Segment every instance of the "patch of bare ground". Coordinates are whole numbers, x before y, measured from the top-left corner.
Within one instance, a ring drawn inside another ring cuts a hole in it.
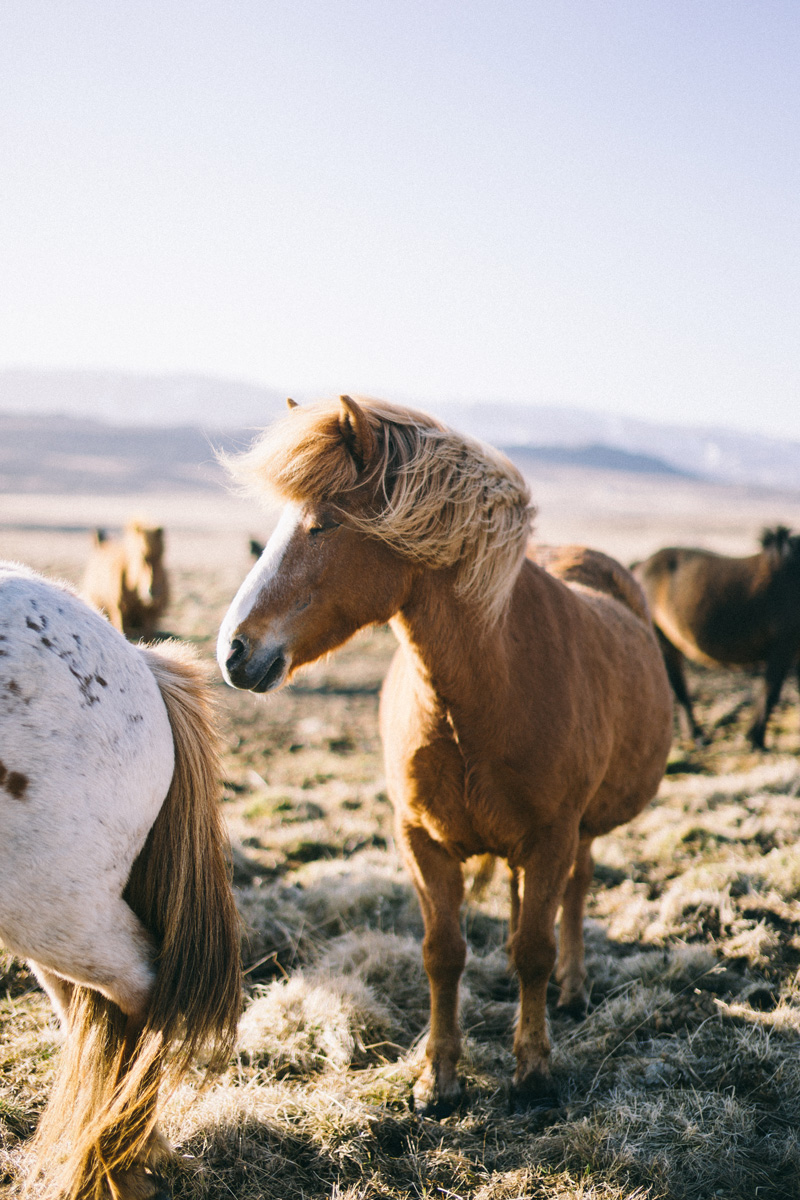
[[[558,1104],[551,1109],[511,1114],[508,1101],[516,985],[506,965],[507,880],[500,869],[484,897],[466,902],[463,916],[469,951],[462,996],[467,1100],[461,1110],[441,1122],[419,1117],[408,1104],[429,1013],[417,902],[395,851],[377,733],[378,690],[394,645],[389,631],[376,628],[268,699],[217,688],[225,743],[223,802],[234,845],[235,884],[246,931],[243,941],[247,994],[236,1057],[219,1083],[202,1092],[188,1084],[165,1105],[164,1126],[178,1153],[170,1181],[178,1200],[442,1200],[709,1200],[779,1200],[800,1195],[800,717],[794,683],[774,716],[769,754],[751,753],[744,738],[755,681],[742,673],[692,672],[699,717],[715,729],[713,745],[696,749],[677,738],[669,773],[654,804],[633,822],[597,843],[596,870],[586,924],[592,1010],[580,1024],[550,1010]],[[45,1001],[24,968],[6,956],[0,959],[0,1191],[17,1194],[28,1138],[46,1098],[59,1036]],[[189,531],[171,538],[174,603],[164,624],[211,654],[219,620],[248,563],[244,530],[239,544],[218,532]],[[76,534],[42,537],[39,565],[79,579],[84,545]]]

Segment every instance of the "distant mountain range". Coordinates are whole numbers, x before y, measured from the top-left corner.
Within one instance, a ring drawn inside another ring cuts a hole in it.
[[[198,375],[153,376],[116,372],[0,370],[0,489],[7,491],[105,490],[114,492],[217,485],[221,478],[212,447],[247,444],[252,431],[267,424],[286,409],[283,391]],[[800,492],[800,443],[723,429],[680,426],[582,410],[510,403],[415,402],[465,432],[504,448],[518,461],[594,467],[606,470],[679,475]]]
[[[197,426],[157,427],[116,426],[83,418],[43,415],[27,416],[0,412],[0,492],[37,493],[80,493],[121,494],[142,492],[195,490],[221,486],[226,475],[215,458],[215,448],[232,449],[246,447],[249,438],[217,433],[212,438]]]

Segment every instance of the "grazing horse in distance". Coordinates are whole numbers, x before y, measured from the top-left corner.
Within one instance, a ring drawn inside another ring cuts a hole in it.
[[[0,937],[11,952],[27,961],[52,1001],[65,1033],[55,1085],[32,1146],[36,1164],[29,1187],[66,1200],[165,1200],[170,1194],[157,1171],[170,1150],[155,1126],[159,1085],[174,1088],[202,1050],[216,1069],[224,1063],[233,1042],[240,1005],[239,925],[229,881],[218,801],[219,777],[215,730],[207,685],[191,653],[174,643],[151,648],[132,645],[71,591],[15,564],[0,564]]]
[[[657,791],[671,739],[672,710],[668,681],[641,590],[626,569],[602,554],[575,547],[527,553],[532,509],[527,486],[505,456],[448,429],[425,414],[383,402],[341,398],[295,409],[266,431],[250,451],[229,465],[256,493],[278,495],[286,506],[263,555],[243,583],[219,631],[218,660],[229,684],[257,692],[273,691],[301,667],[339,646],[364,625],[389,621],[400,643],[383,689],[381,721],[389,789],[396,813],[397,840],[417,890],[425,925],[423,957],[430,984],[431,1022],[426,1066],[413,1091],[419,1107],[432,1114],[447,1112],[460,1100],[458,990],[467,951],[459,918],[465,859],[489,853],[506,859],[512,871],[510,952],[519,977],[521,1002],[515,1040],[515,1103],[544,1102],[552,1095],[545,1000],[548,980],[555,963],[562,1009],[581,1014],[586,1004],[582,917],[592,873],[591,841],[637,814]],[[557,963],[554,923],[563,905]]]
[[[659,633],[668,673],[677,699],[685,712],[692,737],[705,738],[704,730],[695,718],[683,668],[683,656],[704,666],[741,666],[764,663],[764,690],[747,734],[754,748],[764,748],[767,725],[789,670],[796,669],[800,680],[800,538],[783,526],[762,531],[760,552],[744,558],[728,557],[705,550],[676,547],[661,549],[633,569],[647,596],[654,622]]]
[[[139,522],[131,522],[125,528],[120,541],[108,539],[104,530],[97,530],[81,588],[83,595],[107,615],[114,626],[128,637],[150,639],[156,633],[156,623],[166,609],[169,597],[167,575],[163,562],[164,550],[164,532],[162,527],[148,527]]]

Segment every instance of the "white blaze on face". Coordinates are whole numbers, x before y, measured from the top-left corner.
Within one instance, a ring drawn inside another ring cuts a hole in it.
[[[249,616],[260,595],[279,571],[284,555],[301,519],[302,511],[299,505],[290,503],[285,506],[278,522],[262,554],[243,582],[233,600],[221,626],[217,644],[217,658],[220,668],[225,676],[225,663],[230,652],[231,641],[241,625]]]

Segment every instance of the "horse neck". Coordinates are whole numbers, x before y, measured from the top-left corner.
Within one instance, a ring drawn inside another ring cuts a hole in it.
[[[507,623],[503,621],[492,627],[488,627],[483,613],[475,604],[464,600],[456,594],[452,571],[422,571],[407,601],[390,622],[415,677],[418,690],[428,703],[444,707],[450,717],[469,725],[476,721],[486,727],[487,693],[504,691],[509,677],[510,646]]]

